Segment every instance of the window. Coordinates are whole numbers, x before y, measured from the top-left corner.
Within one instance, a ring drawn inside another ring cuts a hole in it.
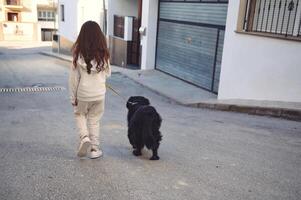
[[[54,11],[38,11],[38,21],[55,21],[55,18]]]
[[[63,21],[64,23],[65,19],[64,6],[65,5],[60,5],[61,21]]]
[[[18,22],[19,18],[18,20],[18,13],[14,13],[8,12],[7,15],[7,20],[9,21]]]
[[[243,25],[243,30],[247,32],[258,33],[270,35],[274,36],[296,38],[301,37],[301,0],[246,0],[246,1]]]
[[[124,37],[124,18],[125,17],[121,16],[114,15],[114,36],[122,38]]]
[[[6,4],[9,5],[20,5],[20,1],[18,0],[6,0]]]

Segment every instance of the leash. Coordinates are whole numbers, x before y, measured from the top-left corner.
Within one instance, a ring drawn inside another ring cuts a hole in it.
[[[112,86],[107,83],[106,82],[106,87],[111,90],[111,91],[122,99],[126,102],[127,102],[127,100],[124,96],[120,95],[121,94],[112,87]]]
[[[124,101],[127,103],[128,103],[132,105],[138,104],[138,102],[131,102],[127,100],[128,99],[123,96],[110,85],[107,83],[106,82],[106,87],[112,91],[112,92],[118,96]]]

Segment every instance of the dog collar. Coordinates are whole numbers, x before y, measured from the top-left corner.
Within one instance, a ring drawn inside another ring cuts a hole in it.
[[[138,102],[132,102],[128,101],[129,104],[134,105],[138,104]]]

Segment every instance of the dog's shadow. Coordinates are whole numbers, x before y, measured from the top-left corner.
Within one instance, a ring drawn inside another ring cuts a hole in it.
[[[133,155],[133,149],[131,146],[127,145],[119,145],[107,144],[102,146],[105,156],[118,158],[118,159],[127,161],[138,160],[149,160],[152,155],[152,152],[144,148],[142,151],[142,155],[141,156],[137,156]]]

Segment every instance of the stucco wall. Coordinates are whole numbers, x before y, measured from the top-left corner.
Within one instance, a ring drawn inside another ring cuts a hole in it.
[[[1,24],[0,33],[0,40],[20,40],[18,41],[25,40],[39,40],[39,35],[38,31],[39,31],[37,23],[37,15],[36,0],[25,0],[21,1],[24,8],[20,9],[21,10],[17,9],[18,12],[20,12],[20,17],[18,22],[11,22],[7,21],[7,12],[15,12],[13,8],[3,6],[4,0],[0,1],[0,20]]]
[[[3,0],[0,0],[0,22],[4,21],[5,17],[4,13]]]
[[[58,11],[59,25],[59,29],[58,33],[68,40],[73,41],[75,41],[77,36],[78,27],[77,18],[78,11],[77,6],[78,8],[78,0],[71,0],[73,1],[67,0],[59,0]],[[61,5],[64,5],[65,16],[65,20],[63,21],[62,22],[61,9]]]
[[[290,41],[235,33],[238,17],[239,5],[239,1],[229,1],[225,40],[221,70],[220,84],[218,98],[221,99],[244,99],[263,100],[280,101],[301,102],[301,42]]]
[[[4,13],[2,3],[3,5],[3,0],[0,0],[0,41],[4,40],[3,31],[3,26],[2,21],[4,21]]]
[[[133,16],[137,17],[138,15],[138,1],[136,0],[109,0],[108,3],[108,35],[113,35],[114,17],[114,15],[129,16]]]
[[[60,42],[61,52],[70,54],[70,48],[72,44],[76,39],[80,31],[80,29],[83,23],[89,20],[96,21],[102,28],[103,18],[103,10],[102,1],[96,0],[60,0],[58,7],[59,29],[58,33],[61,37]],[[65,19],[63,22],[61,19],[61,13],[60,9],[62,4],[64,5],[65,15]]]
[[[0,40],[13,41],[35,41],[39,40],[39,28],[37,24],[38,23],[23,23],[9,22],[5,22],[0,24],[1,25],[0,32],[1,30]]]
[[[25,0],[21,1],[25,9],[26,10],[27,8],[30,12],[27,11],[28,12],[22,11],[21,14],[21,22],[37,22],[37,5],[35,0]]]
[[[72,41],[68,39],[63,36],[60,36],[59,40],[60,50],[59,48],[59,53],[65,54],[67,55],[71,55],[72,53],[71,54],[71,49],[73,45],[73,41]],[[54,46],[53,46],[54,48],[56,47]]]
[[[141,37],[142,52],[141,63],[141,69],[154,69],[155,67],[156,45],[157,29],[158,11],[158,6],[159,0],[143,0],[142,9],[142,19],[141,26],[146,28],[145,31],[145,35]]]
[[[79,0],[78,7],[78,32],[80,31],[81,25],[85,22],[89,20],[92,20],[98,23],[103,30],[103,4],[101,0]]]

